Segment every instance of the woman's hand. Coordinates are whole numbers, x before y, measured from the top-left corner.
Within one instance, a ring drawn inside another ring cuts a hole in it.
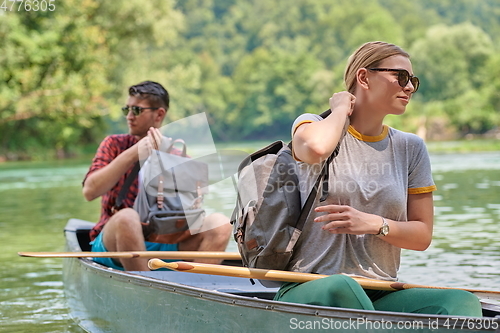
[[[332,154],[341,138],[346,123],[346,119],[353,111],[355,100],[355,96],[346,91],[344,91],[333,94],[329,101],[331,113],[326,119],[320,121],[306,122],[298,125],[293,135],[293,149],[294,157],[298,160],[310,164],[322,163]]]
[[[380,238],[392,245],[402,248],[412,250],[423,251],[427,249],[430,244],[432,239],[433,223],[433,201],[432,192],[427,193],[408,195],[408,220],[403,223],[386,218],[386,222],[389,224],[390,230],[389,235]],[[352,234],[356,235],[369,234],[378,234],[383,222],[381,216],[365,213],[346,205],[326,205],[315,208],[316,213],[325,213],[315,218],[315,222],[323,224],[322,229],[333,234]]]
[[[330,109],[332,113],[337,112],[345,112],[346,116],[350,116],[353,111],[356,98],[354,95],[346,91],[342,91],[333,94],[329,101]]]
[[[375,215],[361,212],[347,205],[326,205],[315,208],[316,212],[325,214],[314,219],[314,222],[319,222],[323,223],[322,229],[333,234],[352,234],[356,235],[367,234],[377,234],[383,223],[382,217]]]

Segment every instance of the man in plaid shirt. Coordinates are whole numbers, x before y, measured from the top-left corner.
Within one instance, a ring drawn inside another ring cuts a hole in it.
[[[216,212],[206,217],[206,222],[220,225],[219,227],[193,235],[188,230],[177,235],[175,244],[168,243],[150,242],[144,239],[141,222],[136,211],[132,209],[138,190],[138,177],[133,181],[119,209],[115,209],[116,199],[127,177],[131,173],[134,166],[139,160],[139,153],[143,154],[152,148],[160,146],[162,136],[159,130],[169,108],[169,95],[163,86],[158,83],[150,81],[145,81],[129,88],[129,94],[127,105],[121,109],[126,117],[129,130],[128,134],[110,135],[101,142],[87,174],[83,181],[83,194],[86,200],[91,201],[101,196],[101,216],[99,221],[90,232],[92,251],[96,252],[117,251],[197,251],[225,251],[231,232],[231,228],[228,217]],[[94,260],[107,266],[122,270],[148,270],[147,259],[141,258],[121,259],[117,260],[110,258],[95,258]],[[216,264],[218,260],[199,260]],[[171,153],[181,154],[178,150]]]

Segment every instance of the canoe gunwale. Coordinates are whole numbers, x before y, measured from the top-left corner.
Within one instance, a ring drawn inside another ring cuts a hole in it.
[[[231,292],[214,289],[210,290],[195,286],[160,279],[132,272],[125,272],[106,267],[94,262],[88,258],[65,258],[65,262],[71,262],[72,267],[81,271],[81,274],[92,274],[107,280],[113,279],[117,283],[124,283],[125,286],[129,285],[151,288],[165,293],[165,298],[170,294],[182,295],[188,298],[196,298],[214,302],[216,306],[224,304],[242,308],[242,312],[249,308],[255,311],[273,311],[281,314],[307,316],[314,320],[321,320],[325,318],[330,320],[351,321],[380,322],[381,320],[394,323],[399,322],[421,322],[426,329],[432,324],[437,325],[432,328],[450,331],[446,327],[452,318],[455,326],[467,328],[467,318],[459,318],[443,315],[413,314],[394,312],[359,310],[290,303],[252,297],[251,293],[231,289]],[[65,230],[68,251],[81,251],[76,234],[76,229],[70,226],[72,219]],[[474,318],[485,322],[500,323],[500,315],[495,318]],[[192,275],[192,273],[170,272],[165,273]],[[213,276],[220,279],[224,277]],[[78,322],[78,318],[73,318]]]

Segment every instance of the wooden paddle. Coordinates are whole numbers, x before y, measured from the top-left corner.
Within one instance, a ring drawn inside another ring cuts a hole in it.
[[[205,259],[238,260],[242,258],[238,252],[221,252],[199,251],[131,251],[129,252],[18,252],[19,256],[27,257],[48,258],[72,258],[91,257],[120,258],[155,258],[180,260],[189,259]]]
[[[248,268],[222,265],[180,262],[172,262],[168,263],[158,259],[152,259],[147,263],[150,269],[166,268],[178,271],[203,274],[219,275],[268,280],[290,282],[305,282],[323,278],[329,275],[325,275],[284,271]],[[365,278],[353,277],[363,288],[368,289],[394,291],[415,288],[446,289],[456,289],[468,291],[483,299],[490,299],[500,301],[500,291],[492,291],[458,288],[428,286],[389,281],[371,279]]]

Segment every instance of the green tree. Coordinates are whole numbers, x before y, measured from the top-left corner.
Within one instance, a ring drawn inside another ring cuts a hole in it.
[[[403,2],[396,0],[295,0],[286,1],[248,0],[112,0],[58,1],[55,12],[0,12],[0,155],[11,154],[12,158],[47,154],[48,150],[67,154],[88,143],[96,144],[106,133],[106,125],[118,131],[126,130],[119,107],[126,98],[128,86],[146,79],[162,82],[171,94],[171,109],[167,117],[171,121],[198,112],[207,112],[215,137],[225,140],[287,136],[293,119],[302,112],[318,113],[326,109],[332,92],[344,90],[343,75],[348,55],[366,41],[381,40],[397,44],[410,51],[415,72],[421,79],[421,89],[403,117],[390,117],[389,122],[402,129],[422,133],[446,127],[463,133],[481,133],[499,124],[500,97],[498,46],[500,5],[497,0],[445,0],[437,2]]]
[[[500,2],[497,0],[442,0],[438,1],[423,1],[419,2],[420,7],[428,11],[438,14],[440,23],[447,25],[457,25],[463,23],[468,22],[478,27],[487,32],[497,45],[500,40],[500,27],[499,23],[500,13]]]
[[[183,16],[173,11],[171,2],[156,0],[145,4],[137,0],[120,0],[114,1],[92,0],[84,1],[69,0],[57,3],[54,11],[35,11],[5,12],[0,23],[0,69],[0,131],[2,135],[0,142],[0,155],[14,151],[18,153],[13,158],[36,157],[55,150],[59,155],[66,155],[82,144],[94,142],[101,137],[104,129],[103,118],[115,103],[108,98],[117,95],[116,91],[123,91],[123,80],[128,79],[123,68],[128,68],[124,62],[133,60],[125,55],[138,54],[138,50],[145,51],[151,44],[161,46],[166,40],[175,39],[177,18]]]
[[[495,109],[497,113],[500,113],[500,53],[497,52],[489,58],[485,66],[481,68],[478,72],[478,76],[483,79],[483,83],[480,90],[484,91],[487,101],[487,103]]]
[[[322,76],[315,75],[321,68],[321,64],[315,58],[308,54],[306,49],[302,50],[296,49],[294,53],[277,47],[272,49],[259,48],[243,59],[236,70],[233,81],[236,87],[236,92],[231,100],[226,118],[228,128],[233,134],[243,138],[247,137],[284,136],[289,137],[289,132],[292,122],[298,114],[305,112],[320,112],[322,103],[327,108],[327,101],[318,100],[315,92],[318,86],[325,83]]]
[[[106,89],[105,69],[109,58],[99,26],[89,24],[86,12],[88,8],[76,1],[68,1],[58,5],[58,11],[50,12],[8,12],[0,22],[0,38],[2,42],[0,55],[0,130],[2,134],[0,152],[4,153],[12,151],[33,155],[42,147],[51,147],[61,153],[77,142],[89,142],[93,131],[99,125],[100,111],[107,104],[101,95]],[[63,15],[63,11],[71,11],[73,15]]]
[[[414,69],[421,79],[421,88],[415,97],[420,99],[424,102],[442,101],[443,109],[451,124],[465,135],[470,131],[484,131],[492,121],[491,110],[482,100],[483,95],[480,91],[483,83],[482,69],[494,52],[493,43],[487,34],[477,27],[467,23],[449,27],[441,25],[429,28],[426,37],[415,42],[411,49]]]

